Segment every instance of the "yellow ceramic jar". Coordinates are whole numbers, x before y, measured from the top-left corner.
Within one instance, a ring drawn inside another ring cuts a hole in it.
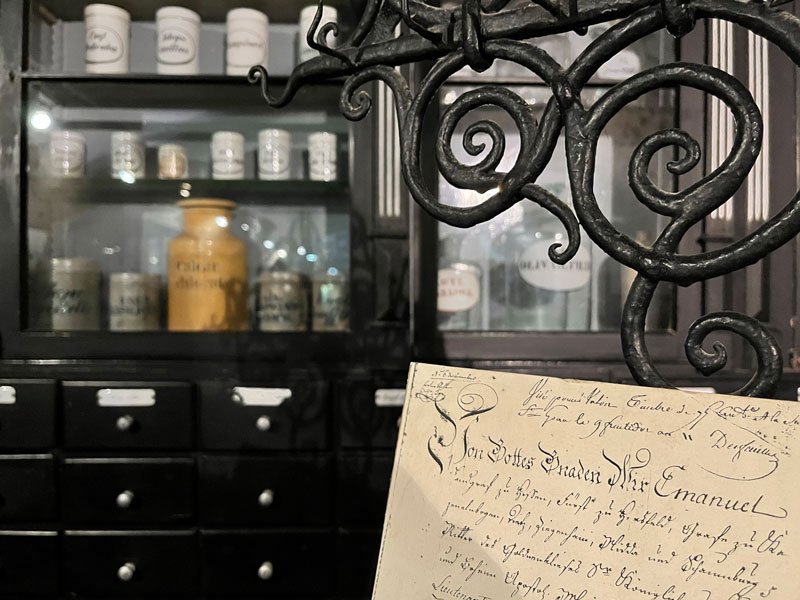
[[[228,200],[208,198],[198,198],[177,202],[183,210],[184,231],[170,242],[168,252],[168,329],[172,331],[235,331],[248,329],[247,274],[246,245],[230,232],[235,203]]]

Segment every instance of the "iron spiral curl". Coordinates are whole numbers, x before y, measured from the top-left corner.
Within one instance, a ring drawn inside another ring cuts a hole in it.
[[[555,244],[549,249],[550,260],[562,264],[573,258],[580,244],[580,228],[610,257],[638,272],[624,305],[621,329],[623,355],[637,381],[644,385],[670,387],[656,368],[645,344],[645,317],[657,287],[662,281],[687,285],[729,273],[758,261],[800,233],[800,192],[796,193],[776,216],[745,237],[717,250],[691,255],[679,253],[680,241],[692,227],[731,198],[743,183],[758,157],[762,141],[762,114],[747,89],[734,77],[710,66],[676,62],[649,68],[615,85],[589,106],[583,106],[581,91],[604,63],[643,37],[664,29],[677,36],[685,35],[704,19],[723,19],[751,31],[779,47],[795,64],[800,65],[800,20],[763,2],[732,0],[592,0],[568,3],[540,0],[510,6],[509,0],[464,0],[455,8],[435,7],[422,0],[366,0],[363,15],[348,40],[331,49],[324,44],[328,34],[336,29],[320,23],[321,5],[306,39],[321,55],[296,67],[279,97],[270,95],[267,71],[258,66],[249,73],[270,106],[285,106],[305,83],[324,78],[346,76],[340,99],[340,111],[351,120],[364,119],[373,104],[365,84],[380,80],[392,90],[400,133],[403,177],[413,198],[429,214],[448,225],[465,228],[488,221],[520,202],[535,202],[558,218],[568,234],[566,248]],[[647,173],[659,150],[674,148],[678,156],[665,165],[670,174],[683,175],[696,168],[702,160],[701,146],[688,132],[670,127],[647,136],[633,152],[628,167],[629,184],[636,199],[648,209],[667,218],[667,225],[651,247],[643,246],[617,230],[599,208],[593,188],[597,146],[602,131],[612,117],[643,94],[662,88],[690,87],[720,99],[734,115],[735,135],[732,147],[720,166],[684,189],[673,191],[660,188]],[[529,105],[511,89],[489,84],[461,95],[444,111],[436,137],[435,155],[438,171],[452,186],[491,194],[479,203],[465,208],[439,204],[436,193],[426,187],[421,156],[423,117],[451,75],[467,65],[480,72],[500,58],[522,66],[551,88],[552,96],[537,122]],[[742,337],[755,350],[758,366],[751,380],[735,393],[746,395],[772,395],[782,369],[781,353],[774,337],[758,321],[744,315],[726,312],[701,316],[689,328],[685,346],[688,361],[703,374],[712,374],[726,365],[727,353],[718,342],[705,349],[704,343],[715,331],[728,330]],[[468,156],[483,157],[470,166],[459,162],[452,149],[458,123],[470,112],[491,105],[510,116],[520,134],[520,153],[508,172],[497,171],[507,147],[503,129],[488,119],[469,124],[460,141]],[[584,32],[589,25],[620,20],[592,42],[571,65],[563,67],[530,39],[566,31]],[[566,156],[574,209],[536,183],[555,151],[560,134],[566,138]],[[415,91],[394,67],[423,60],[435,61]],[[398,38],[393,34],[401,22],[407,28]],[[478,133],[488,137],[488,143],[477,142]]]

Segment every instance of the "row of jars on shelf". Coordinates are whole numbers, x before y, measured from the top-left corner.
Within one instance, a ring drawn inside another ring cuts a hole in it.
[[[288,180],[292,171],[292,134],[285,129],[267,128],[259,131],[256,158],[258,177],[262,180]],[[111,176],[130,183],[146,176],[145,163],[145,148],[142,133],[134,131],[116,131],[111,134],[110,161]],[[79,178],[85,175],[86,139],[81,132],[70,130],[58,130],[51,133],[49,149],[49,161],[51,174],[58,177]],[[210,150],[212,179],[232,180],[245,179],[245,135],[234,131],[217,131],[211,135]],[[308,178],[313,181],[333,181],[337,179],[337,142],[335,133],[320,131],[307,135],[308,153]],[[188,177],[188,150],[182,145],[170,143],[158,146],[158,179],[182,179]]]
[[[184,214],[184,231],[169,242],[166,284],[166,328],[171,331],[243,331],[251,328],[250,306],[254,308],[256,328],[263,331],[346,331],[349,327],[349,284],[344,273],[321,259],[312,277],[287,270],[283,263],[270,265],[271,270],[261,273],[255,286],[255,298],[251,301],[245,243],[230,232],[234,203],[225,199],[189,199],[178,203]],[[106,282],[97,263],[84,257],[61,257],[51,259],[46,279],[40,286],[48,289],[39,296],[47,298],[50,321],[45,327],[57,331],[101,330],[107,308],[109,330],[114,331],[144,331],[161,329],[163,308],[161,275],[129,272],[110,273]],[[107,289],[107,307],[103,307],[103,288]],[[37,283],[32,280],[32,292]]]
[[[91,73],[110,74],[128,73],[130,69],[130,13],[119,7],[108,4],[90,4],[83,9],[86,32],[86,70]],[[156,11],[156,38],[155,49],[158,74],[193,75],[199,72],[201,16],[194,11],[180,6],[165,6]],[[227,12],[225,41],[226,75],[245,75],[253,65],[266,65],[268,60],[269,17],[263,12],[250,8],[235,8]],[[308,45],[305,34],[311,25],[318,7],[313,5],[300,10],[298,54],[301,63],[319,54]],[[337,9],[323,5],[320,27],[338,20]],[[336,36],[331,32],[327,37],[328,45],[333,45]]]

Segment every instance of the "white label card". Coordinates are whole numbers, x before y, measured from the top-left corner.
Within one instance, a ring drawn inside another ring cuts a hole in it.
[[[15,404],[16,400],[16,394],[14,386],[2,385],[0,388],[0,405],[10,405]]]
[[[406,391],[405,389],[376,389],[374,398],[376,407],[399,407],[403,405]]]
[[[232,401],[248,406],[259,406],[274,407],[279,406],[285,401],[291,399],[292,395],[291,389],[287,388],[268,388],[246,387],[233,387]]]
[[[145,407],[154,406],[156,401],[156,393],[154,389],[150,388],[141,389],[137,388],[104,388],[97,391],[97,399],[99,407]]]

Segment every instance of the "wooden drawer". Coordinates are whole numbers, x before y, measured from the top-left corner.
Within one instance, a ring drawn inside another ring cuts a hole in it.
[[[206,525],[330,525],[333,488],[333,470],[330,457],[288,457],[260,458],[213,456],[200,457],[199,470],[199,510],[201,522]]]
[[[87,382],[75,381],[63,383],[64,403],[64,440],[66,448],[187,449],[193,445],[194,418],[191,387],[188,383],[166,382]]]
[[[0,456],[0,522],[47,522],[56,519],[55,465],[53,456],[48,454],[41,455],[24,455]]]
[[[201,536],[202,565],[205,591],[210,594],[229,596],[250,595],[263,598],[290,597],[331,596],[333,591],[333,580],[334,566],[332,537],[326,533],[237,533],[204,531]]]
[[[49,380],[12,379],[1,379],[0,384],[0,450],[49,449],[56,445],[55,431],[56,427],[56,382]]]
[[[338,409],[338,425],[341,446],[345,448],[376,448],[387,449],[396,447],[397,438],[405,391],[405,373],[391,378],[377,378],[373,380],[351,380],[338,389],[335,402]]]
[[[339,479],[337,489],[340,524],[344,525],[361,526],[380,526],[384,519],[394,458],[391,454],[362,454],[348,453],[341,456],[339,460]]]
[[[337,596],[341,598],[368,598],[372,593],[376,572],[381,539],[381,531],[342,533],[338,535],[335,555],[337,568],[336,581]]]
[[[202,445],[208,449],[321,449],[327,447],[328,425],[326,398],[327,382],[292,378],[281,381],[275,381],[265,384],[247,384],[236,382],[204,382],[200,384]]]
[[[198,574],[196,537],[194,532],[83,532],[67,531],[64,538],[62,558],[63,593],[71,595],[94,597],[182,596],[191,595],[196,591]]]
[[[176,526],[190,522],[194,515],[194,460],[189,458],[130,459],[79,458],[67,458],[62,466],[61,479],[62,517],[68,525],[107,525],[113,528],[120,525],[166,524]]]
[[[49,531],[0,531],[0,598],[15,598],[33,596],[54,596],[58,593],[57,533]]]

